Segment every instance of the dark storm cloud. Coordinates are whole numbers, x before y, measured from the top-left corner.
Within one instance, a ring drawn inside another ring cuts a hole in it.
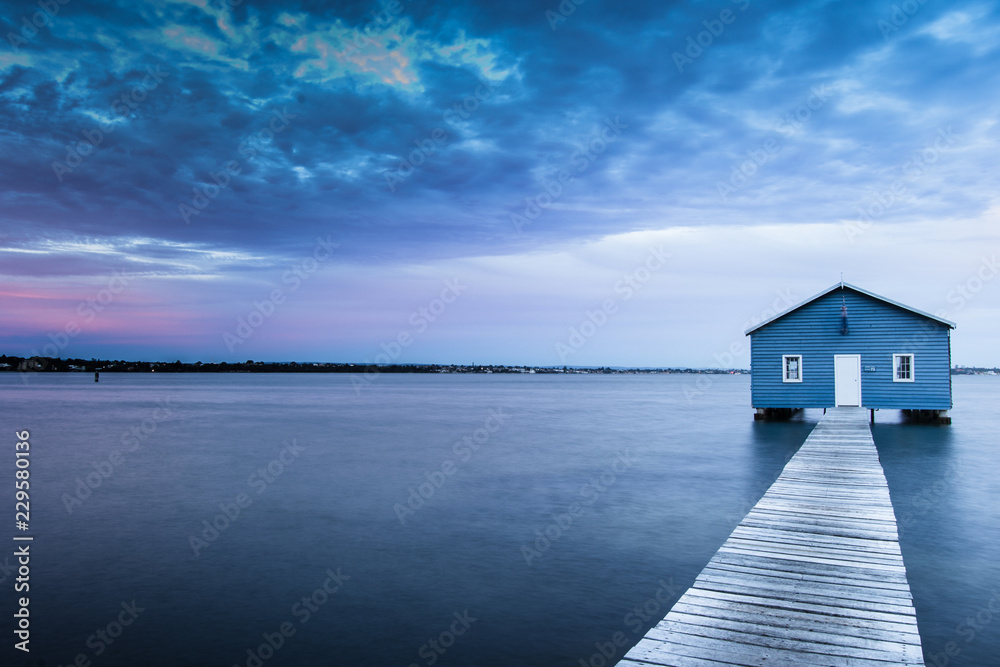
[[[357,258],[452,255],[525,247],[511,220],[567,168],[574,178],[530,228],[532,243],[597,236],[651,226],[666,210],[681,218],[696,208],[701,221],[833,221],[852,215],[852,206],[899,177],[902,165],[944,126],[966,140],[995,109],[995,94],[982,84],[995,77],[997,53],[974,34],[997,25],[996,10],[973,5],[923,6],[896,27],[891,3],[761,2],[668,3],[401,3],[395,13],[375,3],[160,3],[132,5],[72,1],[26,42],[11,38],[0,66],[0,130],[3,224],[10,243],[67,235],[150,238],[282,256],[296,251],[318,234],[334,234]],[[964,172],[941,169],[927,178],[927,205],[977,211],[984,205],[983,184],[936,192],[934,180],[961,181]],[[734,192],[720,197],[718,185],[771,140],[781,148]],[[38,6],[7,2],[3,33],[16,35]],[[975,14],[969,26],[928,32],[942,15]],[[600,132],[615,119],[626,128],[598,153]]]

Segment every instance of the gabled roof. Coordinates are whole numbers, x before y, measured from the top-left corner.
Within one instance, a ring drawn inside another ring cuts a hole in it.
[[[911,307],[848,283],[839,282],[827,289],[782,312],[765,320],[746,330],[744,335],[749,335],[755,331],[787,315],[804,306],[825,296],[838,289],[850,289],[878,300],[945,325],[952,329],[956,327],[955,323],[945,319]]]

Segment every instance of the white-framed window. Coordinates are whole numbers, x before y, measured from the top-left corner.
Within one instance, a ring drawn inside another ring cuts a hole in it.
[[[802,355],[782,355],[783,382],[802,382]]]
[[[904,354],[893,354],[893,382],[914,382],[914,355],[909,352]]]

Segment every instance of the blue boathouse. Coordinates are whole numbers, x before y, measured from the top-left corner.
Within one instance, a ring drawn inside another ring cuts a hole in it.
[[[899,409],[913,416],[951,423],[946,411],[952,408],[950,338],[954,323],[849,284],[841,282],[791,308],[746,330],[751,342],[751,397],[756,419],[787,416],[797,409],[854,406],[875,409]]]

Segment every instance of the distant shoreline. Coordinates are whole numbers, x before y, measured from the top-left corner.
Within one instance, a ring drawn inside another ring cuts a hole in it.
[[[0,372],[74,372],[139,373],[160,372],[193,373],[444,373],[519,374],[687,374],[750,375],[749,369],[731,368],[613,367],[597,367],[455,364],[372,364],[317,362],[257,362],[250,360],[243,362],[159,362],[91,359],[87,360],[38,357],[26,358],[1,355],[0,360]],[[1000,368],[966,367],[953,367],[950,375],[1000,375]]]
[[[370,364],[315,362],[257,362],[250,360],[235,363],[223,362],[154,362],[92,359],[88,360],[35,357],[23,358],[0,355],[0,372],[77,372],[138,373],[161,372],[196,373],[362,373],[370,372],[385,373],[446,373],[519,374],[750,374],[748,369],[722,369],[597,367],[543,366],[479,364]]]

